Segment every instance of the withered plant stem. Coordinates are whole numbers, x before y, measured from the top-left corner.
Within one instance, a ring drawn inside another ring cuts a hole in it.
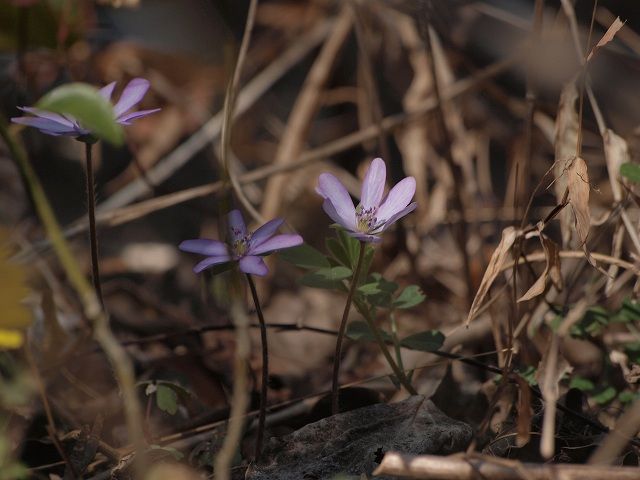
[[[246,274],[247,279],[251,292],[257,315],[259,320],[261,340],[262,358],[262,375],[260,401],[258,420],[258,425],[255,448],[255,461],[257,462],[261,454],[264,435],[266,415],[267,397],[268,393],[269,371],[268,341],[267,336],[267,329],[254,281],[250,274]]]
[[[361,241],[359,245],[360,249],[356,266],[352,278],[346,302],[338,332],[336,342],[336,346],[333,365],[332,386],[332,415],[339,413],[339,372],[340,368],[342,344],[350,310],[354,294],[357,287],[360,274],[362,267],[366,246],[365,242]]]
[[[94,178],[92,154],[92,144],[85,141],[86,177],[86,187],[87,207],[89,222],[89,232],[92,270],[92,278],[94,289],[102,307],[104,308],[104,301],[101,287],[99,265],[96,225],[95,214],[95,197]]]

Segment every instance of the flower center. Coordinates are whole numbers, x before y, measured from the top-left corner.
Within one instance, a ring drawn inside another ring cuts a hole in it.
[[[377,207],[364,208],[360,203],[356,209],[356,221],[357,229],[362,232],[366,233],[370,233],[378,227],[378,220],[376,216],[377,211]]]
[[[241,231],[237,229],[232,229],[232,233],[235,240],[233,241],[231,246],[233,251],[234,256],[241,257],[245,255],[249,249],[249,244],[252,236],[252,232],[249,232],[243,236],[241,236]]]

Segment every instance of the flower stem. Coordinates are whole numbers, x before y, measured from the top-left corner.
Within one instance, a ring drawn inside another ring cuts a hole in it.
[[[360,248],[359,255],[354,273],[351,282],[345,306],[337,337],[335,354],[334,357],[332,383],[332,414],[339,414],[339,374],[342,344],[347,323],[350,309],[354,294],[358,284],[359,277],[363,262],[366,244],[360,240]]]
[[[269,378],[269,363],[268,350],[267,329],[254,281],[250,274],[246,274],[247,279],[251,292],[256,311],[259,321],[261,338],[262,356],[262,376],[258,425],[255,449],[255,461],[257,461],[261,455],[265,426],[267,398]]]
[[[408,379],[403,371],[394,360],[387,347],[385,340],[373,320],[367,315],[363,315],[378,344],[389,365],[393,371],[397,379],[408,392],[412,395],[417,395],[417,392]]]
[[[397,363],[400,369],[404,372],[404,367],[402,358],[401,353],[400,342],[398,336],[398,328],[396,319],[393,310],[390,313],[390,319],[392,335],[393,342]]]
[[[101,305],[104,307],[104,303],[101,286],[99,268],[98,251],[96,227],[95,214],[95,200],[94,179],[92,155],[92,144],[85,141],[86,173],[86,193],[88,210],[90,243],[92,270],[92,278],[95,291]]]

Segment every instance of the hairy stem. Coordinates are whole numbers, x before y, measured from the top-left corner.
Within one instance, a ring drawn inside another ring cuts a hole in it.
[[[350,309],[354,294],[358,284],[359,277],[363,262],[366,244],[360,240],[360,248],[359,255],[354,273],[351,282],[344,310],[337,337],[333,367],[332,386],[332,414],[339,414],[339,374],[342,344],[347,323]]]
[[[94,289],[101,305],[104,307],[104,302],[101,288],[99,267],[97,239],[95,215],[95,198],[94,179],[92,155],[92,144],[85,141],[86,175],[86,192],[89,223],[89,231],[92,269],[92,278]]]
[[[250,274],[246,274],[256,311],[259,321],[261,338],[262,358],[262,376],[258,426],[255,449],[255,461],[257,461],[261,455],[265,426],[267,399],[269,376],[269,366],[268,347],[267,330],[266,325],[254,282]]]

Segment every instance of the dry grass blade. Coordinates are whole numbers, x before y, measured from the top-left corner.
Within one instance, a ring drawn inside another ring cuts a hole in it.
[[[590,217],[589,198],[590,188],[586,162],[580,157],[575,157],[567,171],[567,186],[569,194],[568,199],[575,217],[575,225],[580,241],[581,245],[585,245],[588,235],[590,227]]]
[[[640,400],[636,400],[625,412],[618,420],[615,427],[605,438],[600,444],[589,460],[589,464],[596,465],[611,465],[620,454],[628,443],[630,438],[636,435],[640,427]]]
[[[505,262],[518,235],[518,231],[513,227],[508,227],[502,231],[502,237],[500,242],[493,253],[472,304],[467,318],[465,323],[467,327],[481,306],[491,286],[502,269]]]
[[[554,189],[558,203],[562,204],[568,181],[565,175],[569,163],[576,155],[576,148],[578,139],[579,119],[575,106],[579,96],[575,81],[571,81],[562,89],[555,126],[555,155],[554,172],[555,178]],[[559,216],[562,235],[563,246],[567,247],[571,239],[572,232],[570,212],[564,210]]]
[[[275,156],[274,165],[284,165],[293,163],[303,150],[310,125],[317,110],[326,84],[329,79],[334,63],[352,28],[352,17],[348,7],[344,7],[338,17],[331,33],[314,63],[306,79],[302,90],[298,96],[287,121],[287,125]],[[282,175],[269,179],[265,188],[264,200],[260,212],[263,217],[270,219],[277,215],[280,208],[283,190],[288,176]]]
[[[618,16],[614,21],[609,27],[603,36],[600,40],[592,49],[587,58],[587,63],[596,54],[598,50],[613,40],[617,32],[624,26],[625,22],[622,22]]]
[[[522,447],[529,443],[530,438],[531,422],[533,415],[533,410],[531,404],[531,388],[525,379],[519,375],[515,374],[512,378],[514,378],[518,385],[518,405],[517,409],[518,413],[517,422],[517,429],[516,444],[518,447]]]
[[[563,375],[572,369],[564,357],[559,353],[559,341],[558,336],[554,334],[551,341],[541,360],[536,373],[536,379],[540,387],[545,404],[540,451],[541,455],[545,458],[550,458],[555,453],[555,427],[556,403],[559,396],[559,382]]]

